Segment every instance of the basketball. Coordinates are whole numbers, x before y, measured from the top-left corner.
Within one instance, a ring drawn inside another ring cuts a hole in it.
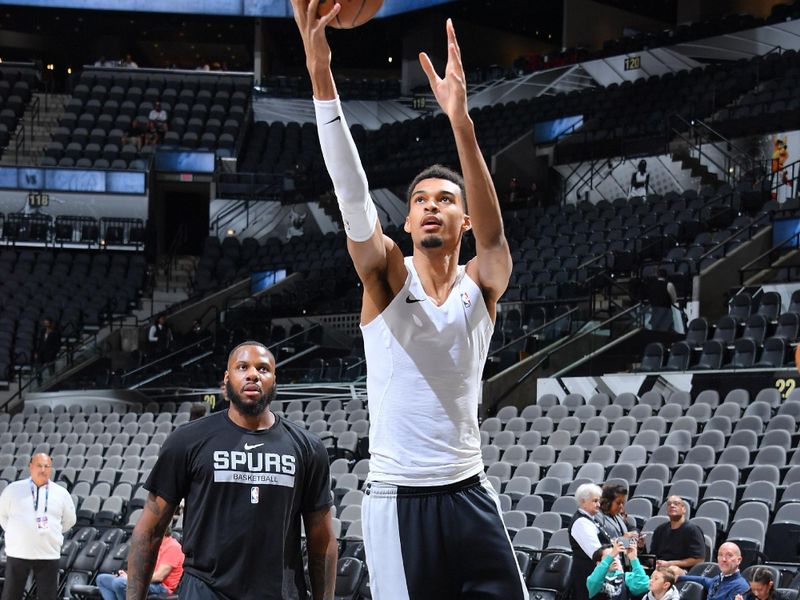
[[[337,17],[329,24],[333,27],[341,29],[350,29],[362,25],[371,19],[375,15],[382,5],[383,0],[338,0],[341,5],[340,11]],[[324,0],[320,0],[318,7],[318,13],[320,17],[324,16],[330,12],[336,4],[337,0]]]

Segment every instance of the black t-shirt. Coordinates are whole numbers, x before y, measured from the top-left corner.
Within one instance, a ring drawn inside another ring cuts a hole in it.
[[[305,599],[307,590],[300,548],[300,518],[302,514],[321,510],[331,505],[329,462],[327,452],[318,438],[287,420],[276,416],[276,423],[268,430],[253,432],[234,425],[226,411],[212,414],[181,426],[169,436],[144,487],[175,506],[184,498],[183,543],[186,571],[210,585],[220,597],[235,600],[259,599],[282,600]]]
[[[669,522],[660,525],[654,530],[652,542],[650,547],[651,553],[655,555],[658,560],[679,560],[688,558],[705,557],[706,551],[704,535],[699,527],[687,521],[677,529],[672,529]]]

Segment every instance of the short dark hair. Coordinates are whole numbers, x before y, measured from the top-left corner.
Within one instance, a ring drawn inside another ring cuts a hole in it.
[[[772,572],[770,569],[762,567],[758,567],[750,574],[749,581],[759,583],[763,585],[767,585],[770,583],[775,583],[774,577]]]
[[[612,548],[612,544],[603,544],[593,553],[591,558],[594,563],[600,563],[603,559],[603,555],[605,550]]]
[[[229,353],[228,357],[227,362],[231,362],[230,361],[236,351],[240,348],[244,346],[256,346],[262,348],[272,355],[268,347],[264,344],[257,341],[249,340],[240,343],[233,348]]]
[[[600,507],[603,512],[607,512],[610,508],[616,497],[621,495],[627,497],[628,493],[628,489],[624,485],[615,483],[605,484],[602,487],[602,493],[600,499]]]
[[[463,177],[457,172],[441,164],[434,164],[417,174],[409,186],[407,192],[407,204],[410,205],[411,196],[414,190],[420,181],[433,178],[446,180],[456,184],[459,188],[465,212],[468,212],[467,207],[467,200],[464,181]]]

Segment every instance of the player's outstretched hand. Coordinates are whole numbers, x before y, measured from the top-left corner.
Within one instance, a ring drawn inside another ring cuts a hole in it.
[[[436,72],[428,55],[423,52],[419,54],[420,63],[429,81],[432,90],[438,103],[453,124],[468,120],[467,96],[466,83],[463,66],[461,59],[461,53],[451,19],[447,19],[446,27],[448,46],[448,57],[443,79]]]
[[[322,17],[318,17],[318,10],[319,0],[291,0],[295,20],[301,35],[306,55],[306,62],[309,70],[320,68],[329,68],[331,61],[331,51],[326,36],[325,28],[337,16],[341,9],[341,5],[337,2],[328,14]]]

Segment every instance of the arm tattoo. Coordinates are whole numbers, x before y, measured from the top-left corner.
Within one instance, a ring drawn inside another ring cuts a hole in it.
[[[308,569],[312,590],[312,596],[314,600],[332,600],[335,589],[337,558],[337,541],[333,534],[330,509],[326,508],[321,511],[305,514],[304,519],[306,527],[308,556]]]
[[[145,600],[148,588],[155,565],[158,551],[165,531],[174,513],[175,507],[150,492],[147,499],[140,519],[134,529],[131,539],[128,560],[128,583],[126,596],[127,600]]]
[[[311,583],[313,596],[314,600],[327,600],[333,598],[332,592],[335,587],[337,556],[335,545],[333,551],[329,551],[323,554],[312,554],[309,549],[308,566],[309,576]],[[330,590],[330,594],[326,593]]]

